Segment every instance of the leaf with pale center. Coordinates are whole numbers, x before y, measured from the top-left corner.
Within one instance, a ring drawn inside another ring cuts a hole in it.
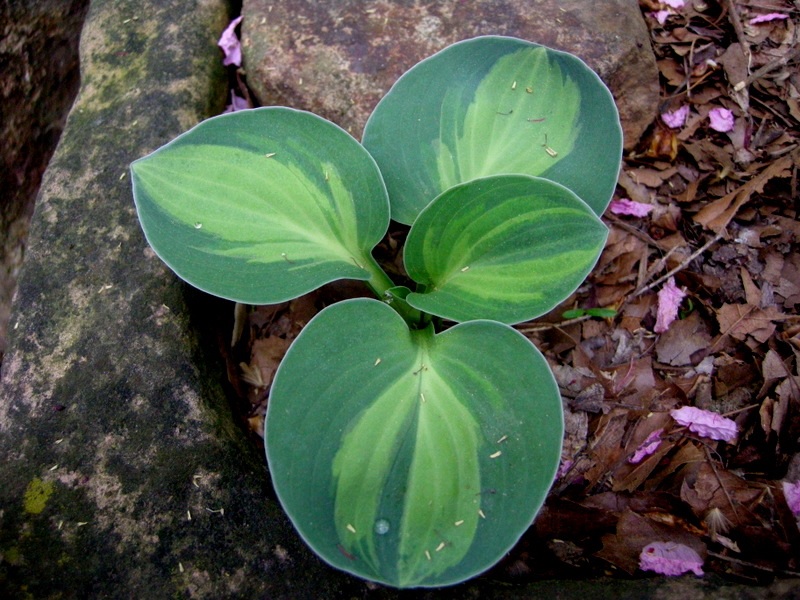
[[[388,226],[389,210],[385,186],[373,160],[358,142],[335,125],[307,112],[273,107],[230,113],[205,121],[157,151],[131,164],[135,200],[142,227],[152,248],[179,276],[199,288],[225,298],[258,305],[291,299],[336,279],[370,279],[365,265],[372,260],[370,250],[381,240]]]
[[[547,312],[568,297],[586,277],[600,256],[608,230],[588,206],[566,188],[549,180],[521,175],[501,175],[472,181],[449,189],[423,210],[412,227],[406,242],[404,260],[409,276],[425,286],[424,293],[409,293],[405,300],[414,308],[455,321],[488,318],[511,324],[529,320]]]
[[[353,299],[326,308],[307,325],[282,362],[272,387],[266,421],[266,449],[274,486],[286,511],[307,543],[330,564],[365,578],[400,587],[451,585],[486,570],[504,555],[527,528],[543,502],[557,467],[563,430],[560,395],[544,358],[526,338],[507,326],[491,321],[471,321],[434,336],[432,329],[412,331],[392,308],[375,300]]]
[[[363,143],[378,163],[386,181],[395,220],[411,225],[421,210],[437,196],[454,185],[485,176],[514,173],[545,177],[563,184],[583,199],[599,215],[605,210],[615,186],[621,158],[622,137],[618,114],[611,94],[599,78],[577,57],[514,38],[487,36],[458,43],[421,62],[402,76],[378,105],[366,124]]]

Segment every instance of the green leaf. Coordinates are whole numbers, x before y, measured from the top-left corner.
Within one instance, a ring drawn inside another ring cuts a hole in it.
[[[369,299],[353,299],[326,308],[307,325],[284,358],[273,383],[266,420],[266,450],[275,489],[285,509],[305,541],[330,564],[361,577],[400,587],[449,585],[487,570],[513,546],[540,508],[553,479],[559,459],[563,427],[560,395],[544,358],[528,340],[510,327],[491,321],[471,321],[434,336],[432,329],[413,331],[388,305]]]
[[[339,127],[310,113],[284,108],[272,107],[232,113],[209,119],[131,166],[135,201],[143,229],[152,248],[178,275],[196,287],[222,297],[253,304],[273,303],[293,298],[334,280],[345,278],[367,280],[371,249],[381,240],[388,226],[389,210],[385,186],[373,160],[360,144]]]
[[[566,188],[548,180],[521,175],[501,175],[472,181],[449,189],[422,211],[409,232],[404,252],[404,260],[409,276],[424,287],[425,293],[410,293],[405,300],[414,308],[455,321],[488,318],[511,324],[529,320],[547,312],[565,299],[579,286],[599,258],[607,235],[607,228],[586,204]]]
[[[366,125],[363,142],[378,163],[386,181],[394,219],[409,225],[432,199],[455,184],[495,174],[516,173],[540,176],[562,183],[587,202],[599,216],[605,210],[615,187],[621,158],[622,137],[618,114],[611,94],[594,72],[575,56],[521,40],[504,37],[481,37],[454,44],[418,64],[401,77],[378,105]]]
[[[579,308],[567,310],[562,313],[562,318],[567,319],[572,319],[587,316],[598,318],[613,318],[618,314],[616,310],[608,308]]]

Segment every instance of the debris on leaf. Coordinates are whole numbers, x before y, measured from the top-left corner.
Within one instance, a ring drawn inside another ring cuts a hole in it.
[[[637,449],[633,456],[628,459],[628,462],[632,464],[637,464],[643,460],[646,457],[654,453],[662,443],[661,435],[665,429],[661,428],[652,432]]]
[[[716,131],[724,133],[732,131],[734,127],[734,119],[732,111],[724,108],[717,107],[710,110],[708,115],[710,127]]]
[[[689,406],[684,407],[670,411],[672,418],[679,424],[686,427],[694,433],[711,439],[729,442],[734,442],[738,434],[738,428],[734,421],[711,411]]]
[[[673,576],[681,575],[691,570],[695,575],[700,576],[704,574],[702,569],[703,561],[695,551],[687,546],[671,542],[652,542],[643,548],[640,557],[640,570],[651,571],[664,575]]]
[[[672,322],[677,318],[679,306],[686,295],[675,283],[674,277],[670,277],[666,283],[658,293],[658,298],[657,321],[654,330],[657,334],[667,331]]]
[[[609,209],[613,214],[622,215],[626,215],[638,217],[645,217],[655,208],[651,205],[624,198],[622,199],[612,201],[609,205]]]
[[[675,110],[666,112],[661,114],[661,118],[666,125],[671,128],[676,129],[683,127],[685,123],[691,107],[687,104]]]
[[[218,41],[218,45],[222,50],[224,54],[223,65],[227,66],[232,65],[237,66],[241,66],[242,60],[241,47],[240,42],[235,32],[235,28],[241,23],[242,17],[240,16],[230,22],[228,26],[223,32]]]

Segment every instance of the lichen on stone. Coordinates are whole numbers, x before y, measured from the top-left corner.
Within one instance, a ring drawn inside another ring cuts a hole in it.
[[[44,481],[37,477],[30,482],[25,492],[23,500],[23,506],[25,511],[30,514],[39,514],[43,512],[46,506],[48,500],[52,494],[54,489],[54,484],[48,481]]]

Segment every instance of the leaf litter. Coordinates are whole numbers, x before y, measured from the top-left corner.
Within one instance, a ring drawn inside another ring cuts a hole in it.
[[[800,265],[798,216],[800,143],[800,2],[793,0],[639,0],[657,60],[662,90],[659,114],[634,151],[624,158],[616,195],[604,219],[611,230],[606,248],[592,276],[567,302],[541,320],[516,326],[543,351],[555,372],[564,402],[566,429],[561,468],[544,509],[513,551],[485,577],[512,582],[548,578],[613,576],[626,577],[713,573],[734,581],[765,584],[777,578],[800,576],[800,323]],[[290,302],[268,307],[237,307],[234,347],[224,349],[229,377],[245,425],[260,441],[270,384],[286,348],[318,310],[345,297],[370,295],[358,282],[338,282]],[[398,281],[403,280],[401,249],[407,227],[394,227],[376,251]],[[233,110],[253,106],[242,70],[231,67]],[[222,43],[227,61],[235,61],[234,23]]]

